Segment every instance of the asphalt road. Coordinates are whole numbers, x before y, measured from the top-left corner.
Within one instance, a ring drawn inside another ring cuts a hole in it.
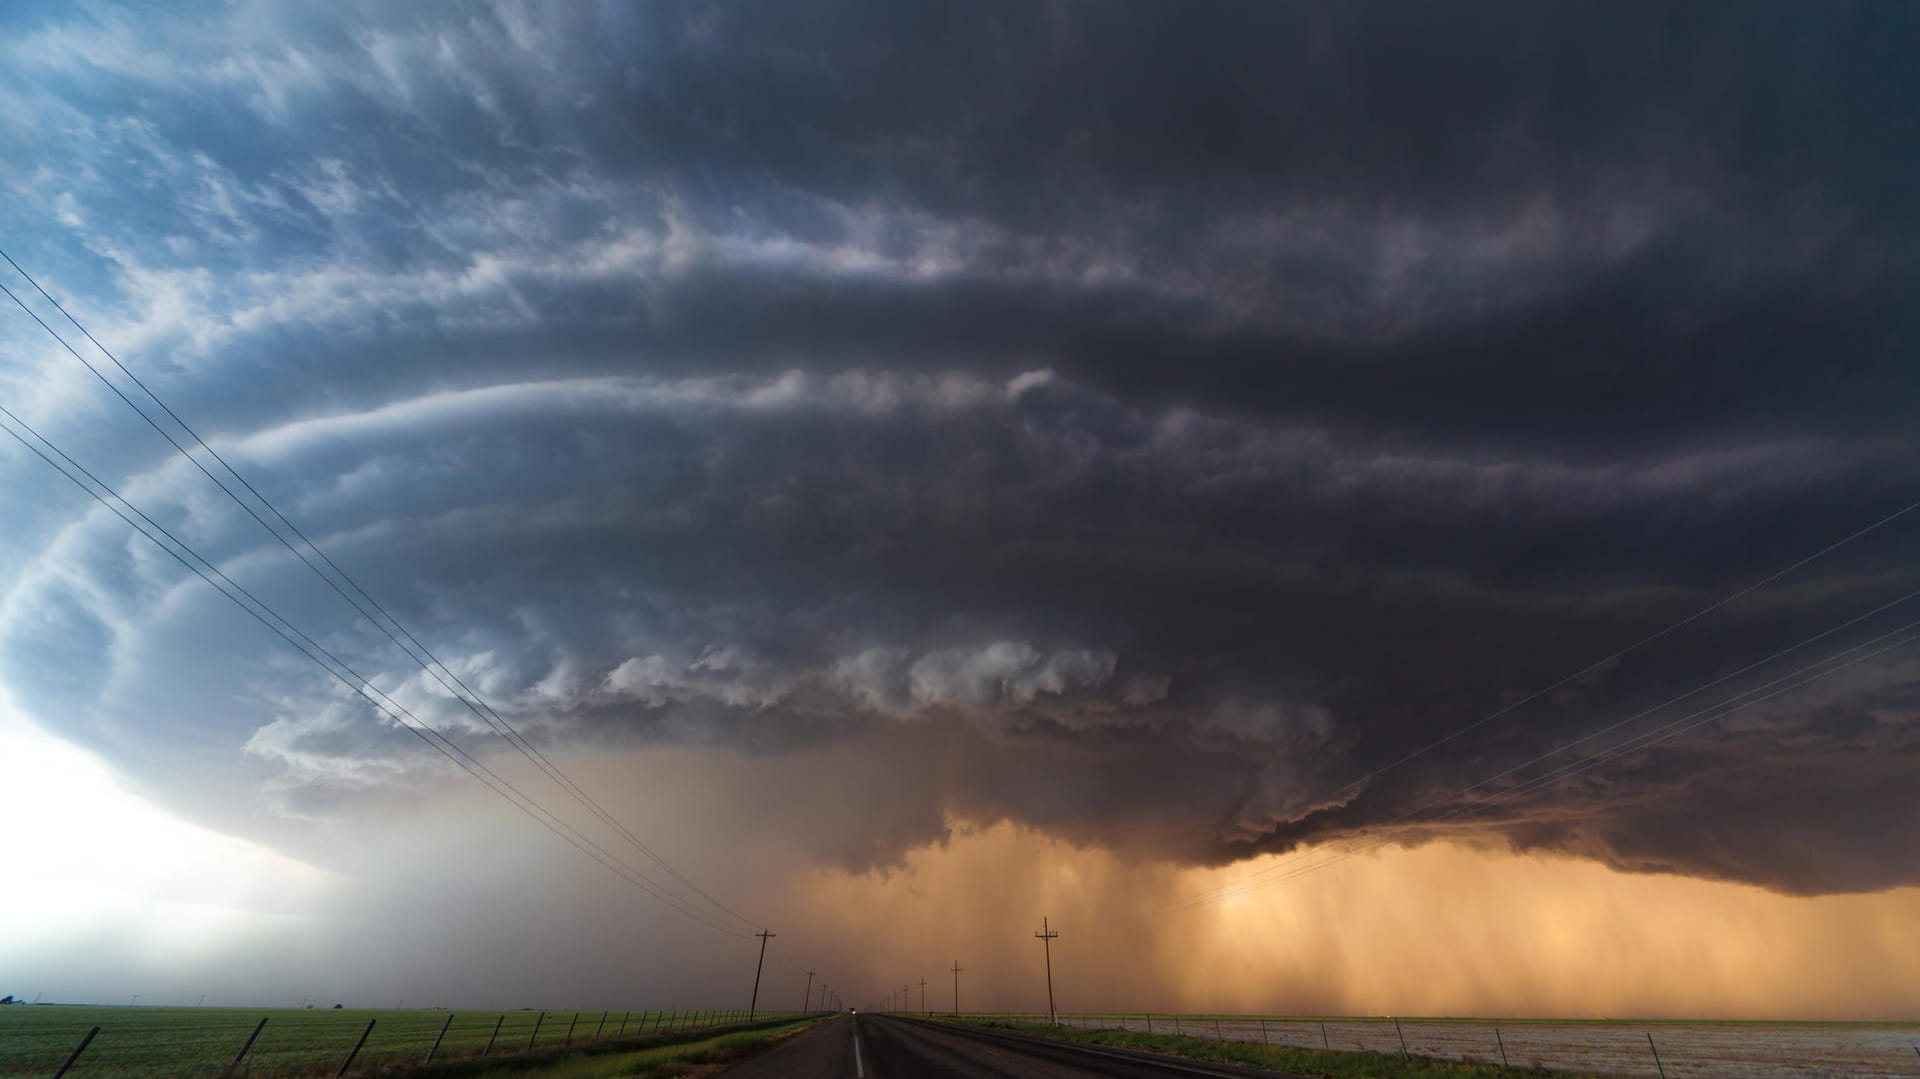
[[[831,1019],[723,1073],[724,1079],[1086,1079],[1090,1077],[1152,1079],[1207,1077],[1211,1079],[1271,1078],[1275,1074],[1110,1049],[1067,1044],[1003,1032],[882,1015],[866,1014]]]

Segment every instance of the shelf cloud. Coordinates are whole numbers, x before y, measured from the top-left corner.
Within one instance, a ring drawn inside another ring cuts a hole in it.
[[[262,1],[213,17],[114,7],[13,14],[0,51],[0,230],[10,253],[535,746],[562,757],[860,761],[848,833],[819,829],[799,802],[764,822],[812,873],[895,874],[942,844],[1000,827],[1201,879],[1242,860],[1348,847],[1505,851],[1818,897],[1920,885],[1920,661],[1905,643],[1918,512],[1801,562],[1920,498],[1912,75],[1911,12],[1857,5],[1628,13],[1607,5],[1236,6],[1205,11],[1157,4],[514,7],[348,5],[330,17]],[[325,868],[344,864],[337,824],[427,809],[459,773],[12,445],[0,448],[0,679],[24,715],[95,753],[158,805]],[[509,752],[474,712],[355,614],[19,312],[0,320],[0,400],[413,712],[489,761]],[[3,278],[57,330],[70,330],[13,275]]]

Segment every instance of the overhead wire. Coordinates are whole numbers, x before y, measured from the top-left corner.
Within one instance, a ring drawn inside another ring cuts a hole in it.
[[[371,707],[426,743],[511,804],[580,851],[672,909],[717,932],[744,939],[746,935],[683,903],[678,897],[576,829],[386,693],[154,519],[1,403],[0,428],[40,459],[261,624],[365,700]],[[38,447],[14,428],[15,424],[42,445]]]
[[[1693,696],[1745,674],[1920,596],[1918,588],[1731,672],[1545,752],[1470,785],[1425,802],[1373,828],[1376,838],[1355,848],[1350,847],[1359,840],[1344,841],[1350,849],[1317,852],[1318,861],[1275,865],[1252,875],[1179,900],[1165,910],[1192,909],[1248,893],[1327,868],[1392,840],[1377,838],[1377,834],[1420,819],[1430,811],[1451,806],[1437,821],[1541,788],[1575,768],[1574,764],[1524,782],[1517,790],[1501,791],[1497,799],[1457,805],[1458,799]],[[1919,626],[1920,618],[1717,702],[1602,752],[1612,754],[1590,768],[1625,755],[1615,750],[1642,748],[1740,709],[1773,698],[1917,639],[1910,637],[1801,682],[1751,700],[1741,700]],[[1651,740],[1641,741],[1662,731],[1669,732]],[[1704,714],[1709,718],[1692,723]]]
[[[391,611],[377,600],[208,443],[9,254],[0,249],[2,258],[199,446],[340,578],[336,581],[213,472],[168,431],[1,281],[0,290],[101,382],[343,600],[472,713],[600,821],[682,885],[725,916],[749,928],[758,924],[710,894],[668,861],[607,810],[426,647]],[[367,600],[364,607],[346,588]]]
[[[309,558],[40,317],[2,282],[0,288],[28,315],[274,537],[439,684],[587,810],[681,884],[724,915],[745,926],[758,925],[711,895],[641,840],[444,663],[384,605],[349,574],[207,442],[4,250],[0,256],[197,444],[338,577],[345,589]],[[1517,710],[1660,639],[1919,508],[1917,500],[1751,584],[1712,603],[1619,650],[1361,776],[1327,795],[1336,798]],[[1579,745],[1649,713],[1645,711],[1568,745]],[[1655,707],[1660,708],[1727,680],[1725,676]],[[1842,627],[1837,627],[1769,658],[1795,650]],[[1467,790],[1511,774],[1511,770]],[[369,611],[347,589],[366,601]]]
[[[1900,507],[1849,534],[1740,589],[1709,604],[1647,636],[1457,730],[1310,802],[1315,803],[1344,795],[1376,777],[1472,731],[1617,660],[1741,598],[1748,595],[1920,508],[1920,499]],[[1919,594],[1917,590],[1788,648],[1628,718],[1596,733],[1605,733],[1663,707],[1724,682],[1766,662],[1814,642]],[[1180,909],[1222,889],[1238,887],[1284,871],[1284,864],[1261,869],[1248,876],[1176,901],[1166,909]]]
[[[1456,806],[1432,820],[1438,822],[1539,789],[1559,779],[1589,771],[1635,751],[1731,715],[1747,707],[1783,696],[1814,682],[1920,640],[1920,633],[1913,633],[1857,656],[1838,666],[1811,675],[1792,684],[1747,701],[1721,702],[1697,711],[1622,744],[1470,805]],[[1206,898],[1203,902],[1166,909],[1194,909],[1317,872],[1395,841],[1392,836],[1375,834],[1362,846],[1349,848],[1324,861],[1289,867],[1289,871],[1269,880]],[[1880,637],[1803,667],[1788,679],[1833,662],[1843,656],[1920,625],[1916,619]]]
[[[1898,640],[1883,644],[1887,639],[1920,627],[1920,619],[1915,619],[1893,630],[1803,668],[1792,677],[1834,662],[1851,653],[1877,644],[1881,645],[1828,670],[1818,672],[1775,691],[1746,701],[1736,700],[1698,711],[1629,738],[1579,761],[1573,762],[1508,789],[1497,792],[1464,808],[1469,810],[1497,804],[1543,788],[1570,776],[1586,772],[1649,746],[1687,732],[1759,703],[1777,698],[1809,684],[1920,640],[1920,633],[1910,633]]]
[[[1920,508],[1919,499],[1892,512],[1773,573],[1711,603],[1626,646],[1437,739],[1310,801],[1314,803],[1333,801],[1384,774],[1425,755],[1617,661],[1754,592]]]

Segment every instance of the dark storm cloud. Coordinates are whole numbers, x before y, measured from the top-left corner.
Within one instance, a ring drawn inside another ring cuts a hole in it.
[[[1885,7],[1622,13],[1616,7],[1219,7],[1070,5],[384,10],[324,21],[264,5],[192,22],[107,10],[23,27],[5,83],[9,228],[139,362],[462,673],[550,745],[707,742],[767,755],[850,741],[911,776],[899,828],[820,856],[864,866],[943,834],[947,818],[1016,820],[1137,853],[1206,862],[1315,839],[1474,829],[1618,863],[1817,892],[1910,883],[1916,863],[1860,839],[1915,814],[1913,672],[1899,652],[1807,689],[1760,727],[1714,725],[1491,808],[1453,793],[1914,588],[1906,521],[1579,684],[1361,786],[1360,777],[1910,501],[1915,487],[1913,324],[1913,18]],[[278,785],[303,813],[392,790],[432,766],[314,679],[264,658],[241,627],[101,521],[49,513],[4,536],[24,556],[0,616],[9,681],[83,730],[139,700],[174,700],[181,725],[115,743],[156,787],[208,745],[228,746],[219,774]],[[472,727],[448,697],[344,620],[184,472],[103,426],[112,414],[20,328],[0,384],[286,605],[308,612],[421,714]],[[211,641],[229,646],[241,682],[200,675]],[[1829,642],[1839,648],[1902,621],[1897,609]]]

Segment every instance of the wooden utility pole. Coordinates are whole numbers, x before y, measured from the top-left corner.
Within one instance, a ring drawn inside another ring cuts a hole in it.
[[[926,981],[923,976],[918,982],[920,989],[920,994],[923,1014],[927,1014],[926,1002],[925,995]]]
[[[959,967],[956,958],[951,969],[954,979],[953,984],[954,1012],[956,1016],[959,1014],[958,997],[958,975],[964,969]]]
[[[811,1012],[812,1008],[811,984],[816,972],[810,970],[805,972],[807,974],[808,980],[806,995],[803,1002],[803,1014]]]
[[[1053,989],[1051,980],[1050,949],[1051,940],[1056,939],[1059,935],[1057,931],[1051,931],[1048,919],[1043,916],[1043,931],[1033,934],[1036,938],[1042,940],[1046,956],[1046,971],[1050,1019],[1052,1025],[1058,1026],[1057,1011],[1054,1001]]]
[[[764,930],[756,934],[761,940],[761,946],[756,967],[756,974],[752,998],[750,1004],[749,1022],[752,1022],[757,1009],[757,994],[762,971],[767,940],[775,936],[770,931]]]

